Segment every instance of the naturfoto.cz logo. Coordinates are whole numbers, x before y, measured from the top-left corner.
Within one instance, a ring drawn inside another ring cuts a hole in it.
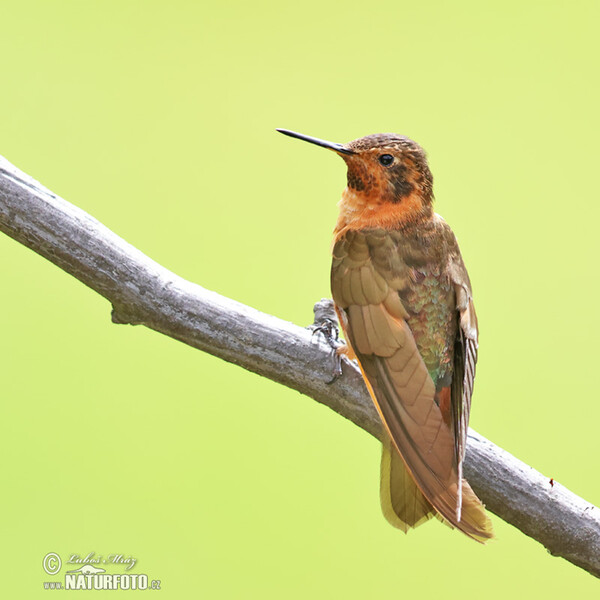
[[[76,554],[72,554],[65,562],[66,565],[82,565],[77,568],[66,571],[62,580],[46,581],[42,584],[45,589],[90,590],[136,590],[161,589],[161,581],[156,579],[150,580],[147,574],[129,573],[107,573],[107,568],[112,569],[122,566],[126,572],[131,570],[137,562],[136,558],[119,554],[110,554],[105,557],[90,553],[83,558]],[[43,569],[49,575],[57,575],[62,569],[63,561],[58,553],[50,552],[44,558],[42,562]]]

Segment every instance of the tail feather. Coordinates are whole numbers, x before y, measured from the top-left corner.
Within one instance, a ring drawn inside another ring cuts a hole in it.
[[[478,542],[485,543],[494,537],[493,529],[491,521],[485,510],[484,506],[472,489],[466,479],[462,479],[462,502],[461,519],[455,526]]]
[[[411,528],[415,528],[433,517],[437,513],[417,486],[397,451],[388,439],[388,443],[383,443],[381,465],[381,479],[380,496],[382,511],[388,522],[393,526],[407,533]]]
[[[485,507],[474,493],[467,481],[463,479],[462,492],[463,498],[462,513],[460,522],[455,525],[442,516],[438,511],[434,516],[440,521],[452,529],[458,528],[474,540],[484,544],[495,538],[491,521],[485,511]]]

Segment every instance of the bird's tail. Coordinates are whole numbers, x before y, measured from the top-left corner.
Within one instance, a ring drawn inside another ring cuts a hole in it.
[[[485,510],[484,506],[465,479],[462,479],[462,503],[461,518],[459,522],[448,523],[451,527],[455,527],[473,539],[481,543],[485,543],[494,538],[494,534],[491,521]],[[450,496],[456,498],[458,485],[454,482],[448,491]],[[443,517],[442,521],[447,522]]]
[[[452,528],[456,527],[477,541],[484,543],[493,537],[493,529],[490,521],[481,502],[465,479],[462,480],[462,502],[461,521],[451,523],[440,515],[419,489],[391,441],[387,440],[383,445],[381,468],[381,480],[380,495],[383,514],[390,524],[405,532],[420,525],[435,516],[443,522]],[[456,500],[457,496],[457,485],[453,484],[447,491],[448,495]]]
[[[422,493],[407,470],[399,454],[389,439],[383,444],[381,464],[380,496],[382,511],[385,517],[390,524],[406,533],[411,529],[427,521],[435,515],[436,511]]]

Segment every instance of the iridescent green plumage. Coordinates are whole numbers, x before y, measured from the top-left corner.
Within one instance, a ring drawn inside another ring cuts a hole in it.
[[[449,280],[442,274],[438,266],[429,266],[414,269],[414,277],[419,283],[401,294],[401,299],[409,314],[407,321],[415,339],[420,354],[438,391],[451,384],[453,371],[454,345],[457,328],[457,316],[454,304],[454,290]]]

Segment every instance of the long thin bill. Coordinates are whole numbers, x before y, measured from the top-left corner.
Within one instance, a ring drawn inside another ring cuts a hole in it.
[[[346,154],[355,154],[352,150],[347,149],[344,145],[324,140],[285,129],[279,129],[278,127],[277,131],[285,135],[305,141],[325,148],[333,150],[336,152]]]

